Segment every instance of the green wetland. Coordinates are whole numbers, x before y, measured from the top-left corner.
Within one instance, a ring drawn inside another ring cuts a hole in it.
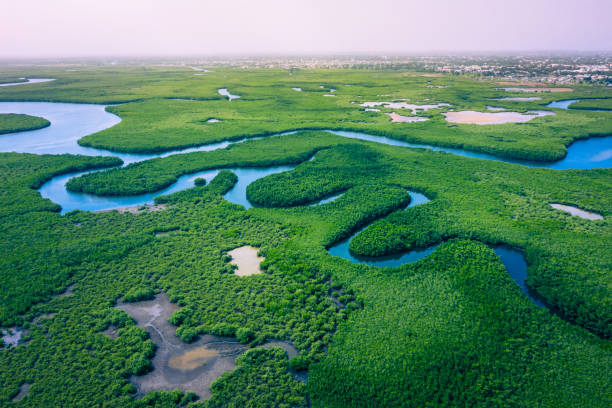
[[[572,92],[538,94],[538,100],[503,100],[525,94],[466,76],[424,76],[416,72],[344,70],[216,69],[196,76],[189,68],[149,67],[83,68],[75,73],[47,66],[26,72],[0,71],[0,83],[25,76],[56,80],[0,87],[0,147],[0,221],[2,228],[0,266],[0,406],[143,407],[419,407],[432,406],[543,407],[610,407],[612,382],[612,224],[612,113],[607,111],[611,90],[593,86],[574,86]],[[450,112],[488,113],[491,106],[522,114],[539,110],[551,113],[515,123],[450,123],[444,117]],[[248,246],[258,249],[261,273],[240,277],[231,250]],[[393,114],[420,120],[393,122]],[[586,219],[568,210],[597,215]]]

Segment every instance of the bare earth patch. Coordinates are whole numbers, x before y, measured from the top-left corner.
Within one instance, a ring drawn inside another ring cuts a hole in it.
[[[33,319],[32,323],[36,325],[40,325],[41,321],[41,319],[50,319],[54,317],[57,313],[49,313],[47,314],[43,314]]]
[[[517,92],[538,93],[553,92],[551,93],[566,92],[573,92],[573,89],[569,88],[519,88],[512,87],[508,88],[501,88],[506,91]]]
[[[102,333],[108,337],[112,339],[116,339],[118,336],[117,332],[117,328],[111,325],[105,330]]]
[[[13,327],[6,329],[2,329],[1,334],[2,339],[4,343],[5,347],[17,347],[21,342],[22,336],[26,333],[25,329],[18,327]]]
[[[170,302],[165,294],[156,295],[154,300],[131,303],[118,303],[117,308],[125,311],[135,319],[139,327],[144,328],[150,334],[152,341],[158,346],[152,362],[154,369],[148,374],[141,376],[132,376],[130,380],[137,389],[137,394],[141,396],[153,390],[168,390],[179,389],[183,391],[193,391],[202,398],[210,397],[210,386],[212,382],[224,373],[236,369],[235,358],[248,348],[234,339],[209,335],[201,336],[199,340],[190,344],[186,344],[175,335],[176,328],[168,320],[173,312],[178,310],[178,306]]]
[[[498,81],[497,84],[505,86],[527,86],[536,87],[541,85],[541,83],[533,81]]]
[[[12,399],[13,402],[17,402],[20,401],[29,393],[31,384],[27,383],[23,383],[20,387],[19,393]]]
[[[183,342],[175,334],[176,328],[168,321],[174,311],[178,310],[178,306],[170,302],[166,294],[159,294],[153,300],[131,303],[119,303],[116,307],[126,312],[136,320],[138,326],[146,330],[157,347],[156,353],[152,361],[154,369],[146,375],[140,376],[132,376],[130,380],[137,390],[137,395],[142,396],[151,391],[158,390],[170,390],[179,389],[183,391],[193,391],[202,399],[210,397],[210,385],[225,372],[233,371],[236,367],[235,359],[249,348],[240,343],[234,338],[209,335],[202,335],[196,342],[189,344]],[[271,341],[266,343],[262,347],[280,347],[285,350],[289,358],[296,356],[298,352],[290,341]],[[296,374],[297,379],[302,378]]]
[[[543,116],[554,115],[554,112],[542,111],[534,111],[523,114],[516,112],[498,112],[494,113],[488,112],[464,111],[457,112],[451,112],[443,113],[447,121],[452,123],[467,124],[488,125],[510,123],[515,123],[526,122],[538,117]]]
[[[171,235],[173,235],[179,232],[179,230],[174,229],[176,230],[164,231],[160,231],[155,233],[155,237],[163,237]]]
[[[56,298],[62,298],[72,296],[74,293],[75,284],[71,284],[73,285],[68,286],[65,291],[59,294],[54,296]]]
[[[504,98],[499,98],[495,100],[517,101],[535,101],[543,99],[540,97],[506,97]]]
[[[257,256],[258,250],[260,249],[250,246],[244,246],[232,250],[227,253],[233,258],[230,263],[238,266],[238,268],[235,272],[236,275],[241,276],[248,276],[261,273],[260,264],[265,258]]]
[[[430,109],[434,109],[442,107],[451,106],[450,104],[446,103],[429,104],[419,105],[415,104],[411,104],[404,102],[394,102],[363,102],[360,106],[368,108],[371,108],[379,106],[386,108],[395,109],[406,109],[411,110],[414,115],[419,111],[427,111]]]
[[[167,204],[162,204],[150,205],[146,204],[144,205],[130,206],[115,208],[116,209],[94,211],[94,213],[101,213],[113,211],[117,211],[122,214],[127,213],[134,214],[138,214],[144,212],[151,212],[164,210],[168,208]]]
[[[405,116],[400,115],[394,112],[392,113],[388,113],[387,115],[391,117],[391,122],[396,123],[407,123],[422,122],[430,120],[427,118],[415,116],[411,117]]]
[[[553,203],[548,204],[553,208],[562,211],[569,213],[573,216],[576,216],[584,219],[595,220],[602,220],[604,217],[600,214],[588,212],[580,209],[576,207]]]

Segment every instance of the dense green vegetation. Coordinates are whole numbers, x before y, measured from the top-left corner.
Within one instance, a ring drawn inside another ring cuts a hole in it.
[[[0,231],[0,326],[26,328],[25,343],[0,349],[0,406],[141,407],[340,407],[380,406],[609,407],[612,369],[611,224],[612,170],[548,170],[353,140],[314,130],[249,141],[216,151],[179,154],[118,168],[119,158],[0,153]],[[58,78],[52,83],[34,84],[26,89],[0,89],[0,99],[130,103],[107,108],[123,117],[119,125],[83,139],[82,144],[128,151],[155,151],[301,128],[357,129],[407,140],[487,151],[507,157],[558,158],[571,141],[594,133],[612,133],[612,122],[606,113],[555,110],[557,115],[518,125],[448,127],[437,110],[424,113],[432,120],[415,124],[391,124],[383,113],[365,112],[353,102],[407,98],[412,102],[449,102],[457,109],[485,110],[491,98],[509,96],[494,83],[459,76],[431,78],[403,72],[328,70],[220,70],[197,77],[187,69],[164,67],[84,68],[78,73],[34,67],[28,75]],[[204,333],[233,336],[251,349],[237,359],[237,369],[221,376],[211,387],[212,396],[204,401],[185,391],[156,391],[140,397],[129,377],[150,372],[155,346],[150,337],[115,303],[148,299],[162,292],[180,307],[170,318],[178,337],[189,343]],[[70,180],[69,189],[104,195],[124,195],[156,191],[195,171],[222,168],[212,181],[154,200],[166,209],[133,214],[114,211],[95,213],[75,211],[60,216],[58,207],[34,190],[55,175],[102,167],[116,167]],[[442,243],[432,255],[415,264],[379,269],[330,256],[325,249],[367,226],[350,244],[353,254],[382,255]],[[530,303],[486,244],[502,243],[523,248],[529,266],[527,283],[553,307],[553,312]],[[293,170],[258,179],[247,188],[248,199],[259,207],[247,210],[222,198],[238,181],[231,168],[295,165]],[[261,248],[263,273],[246,277],[236,276],[227,252],[244,244]],[[605,215],[604,221],[587,221],[550,208],[549,202],[565,203]],[[272,339],[292,341],[300,354],[289,361],[282,350],[258,347]],[[609,90],[580,86],[564,98],[609,96]],[[543,101],[524,103],[494,101],[498,105],[524,110],[539,108],[555,95],[542,94]],[[432,202],[406,209],[410,199],[407,189],[423,192]],[[242,98],[228,103],[215,92],[223,86]],[[31,384],[29,393],[18,403],[12,402],[22,384]],[[338,200],[319,206],[306,205],[342,192]],[[307,384],[294,380],[292,373],[309,369]],[[335,98],[322,98],[330,87],[337,89]],[[117,328],[115,339],[104,333],[109,327]],[[211,116],[222,122],[202,123]]]
[[[589,99],[585,100],[581,100],[570,105],[571,109],[605,109],[612,110],[612,99]]]
[[[267,350],[261,348],[248,351],[236,360],[238,367],[235,371],[222,375],[211,387],[213,397],[202,404],[202,408],[249,407],[307,407],[304,384],[294,381],[287,371],[287,359],[283,350],[279,348]]]
[[[608,392],[612,351],[608,342],[584,336],[579,331],[533,305],[524,297],[491,251],[483,245],[467,241],[456,241],[437,250],[431,259],[390,272],[351,274],[343,271],[339,275],[352,281],[352,286],[367,298],[363,312],[356,314],[334,337],[334,345],[326,359],[312,367],[308,386],[316,406],[368,407],[375,406],[398,406],[409,407],[442,406],[458,407],[471,406],[509,407],[520,406],[546,406],[565,407],[609,405],[612,400]],[[562,361],[563,371],[553,368]]]
[[[37,129],[43,128],[49,126],[50,122],[44,118],[21,114],[0,114],[0,135],[4,134]]]

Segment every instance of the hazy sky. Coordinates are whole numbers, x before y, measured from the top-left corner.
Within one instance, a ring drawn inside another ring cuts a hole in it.
[[[410,53],[478,51],[530,51],[557,50],[612,51],[612,0],[330,0],[293,1],[285,0],[4,0],[0,9],[0,58],[17,57],[123,56],[164,55],[250,54],[261,53],[285,54],[350,53]]]

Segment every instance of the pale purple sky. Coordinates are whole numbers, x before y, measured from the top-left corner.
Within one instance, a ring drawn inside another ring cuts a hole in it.
[[[0,7],[0,58],[27,57],[253,54],[410,53],[480,51],[485,52],[574,50],[579,51],[612,51],[612,0],[368,0],[313,0],[309,1],[273,0],[5,0]]]

